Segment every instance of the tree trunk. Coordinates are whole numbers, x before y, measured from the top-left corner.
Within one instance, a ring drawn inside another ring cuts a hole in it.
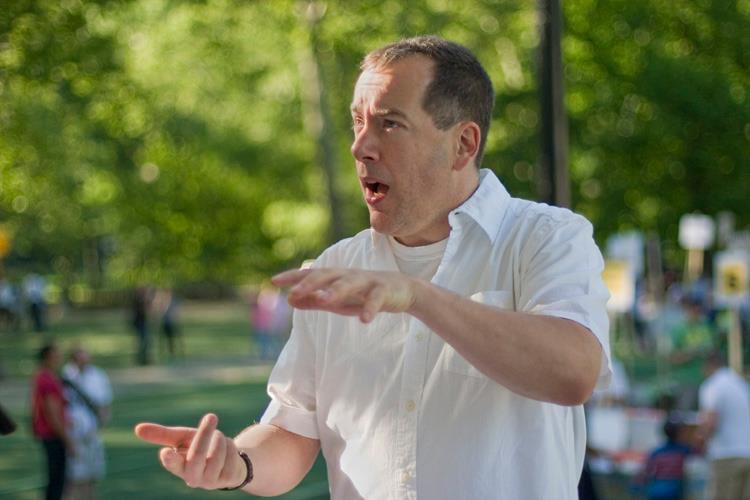
[[[325,10],[323,4],[312,1],[300,3],[300,8],[308,37],[300,52],[299,63],[302,84],[301,89],[305,127],[316,142],[316,160],[322,169],[326,185],[330,216],[329,241],[332,243],[343,238],[345,234],[337,183],[337,168],[338,164],[334,136],[335,127],[332,122],[318,49],[317,26]]]

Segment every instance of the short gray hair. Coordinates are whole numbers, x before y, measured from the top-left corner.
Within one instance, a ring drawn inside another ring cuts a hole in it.
[[[463,120],[473,121],[479,126],[481,135],[480,143],[475,164],[479,168],[486,144],[494,102],[494,93],[491,80],[481,64],[471,51],[456,43],[448,41],[436,36],[420,36],[399,41],[377,49],[366,55],[360,66],[361,71],[385,67],[409,56],[424,55],[434,62],[434,75],[425,92],[422,107],[431,116],[437,128],[444,130]]]

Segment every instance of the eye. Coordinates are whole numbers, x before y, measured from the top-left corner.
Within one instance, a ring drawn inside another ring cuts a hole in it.
[[[361,117],[357,116],[353,116],[352,119],[352,129],[356,131],[361,129],[364,126],[364,122]]]
[[[397,122],[389,119],[384,119],[383,122],[383,127],[386,129],[390,129],[399,128],[400,126],[401,125]]]

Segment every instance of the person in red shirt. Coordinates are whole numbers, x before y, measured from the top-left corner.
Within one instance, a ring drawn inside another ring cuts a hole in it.
[[[65,401],[62,383],[57,373],[60,361],[60,355],[55,345],[49,344],[41,348],[38,353],[39,368],[34,376],[32,394],[32,428],[34,436],[41,441],[46,456],[48,476],[45,499],[50,500],[58,500],[62,498],[65,485],[66,459],[68,452],[72,447],[65,425]]]

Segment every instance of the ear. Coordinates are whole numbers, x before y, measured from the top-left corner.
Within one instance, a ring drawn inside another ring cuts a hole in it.
[[[462,170],[468,165],[473,164],[478,152],[481,140],[481,132],[479,127],[474,121],[463,122],[458,125],[456,138],[457,142],[456,155],[453,168],[456,170]]]

